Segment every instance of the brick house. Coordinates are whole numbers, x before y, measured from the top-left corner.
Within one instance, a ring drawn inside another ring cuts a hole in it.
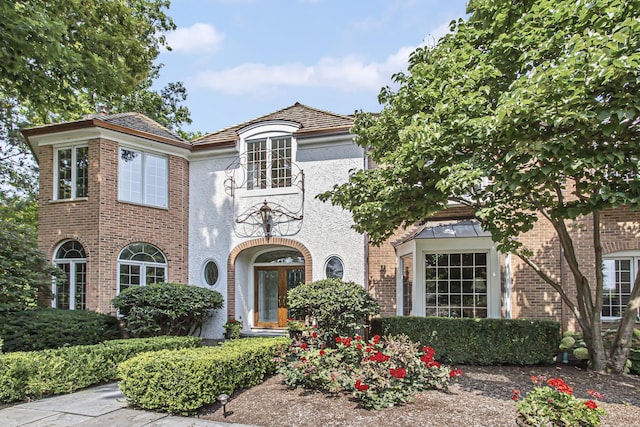
[[[204,337],[219,338],[228,315],[243,321],[244,333],[267,333],[282,329],[287,322],[286,291],[299,283],[333,276],[363,284],[381,304],[383,315],[433,315],[471,317],[554,318],[571,327],[571,317],[556,293],[516,257],[498,253],[490,237],[464,208],[455,206],[407,230],[399,230],[387,243],[377,247],[368,244],[367,238],[351,229],[352,219],[348,212],[317,200],[315,196],[348,179],[350,170],[369,167],[364,151],[354,143],[350,130],[354,118],[319,110],[297,103],[289,107],[207,135],[189,143],[141,114],[97,115],[73,122],[31,128],[22,131],[40,165],[39,245],[46,255],[69,274],[66,281],[53,284],[53,307],[114,312],[109,301],[124,288],[160,281],[181,282],[218,290],[225,297],[225,307],[204,327]],[[631,286],[640,266],[640,214],[623,208],[602,214],[606,282],[604,319],[614,320],[627,302]],[[560,248],[549,225],[542,222],[520,238],[535,250],[537,261],[559,275],[567,287],[572,279],[561,260]],[[573,230],[581,262],[592,264],[588,221]]]

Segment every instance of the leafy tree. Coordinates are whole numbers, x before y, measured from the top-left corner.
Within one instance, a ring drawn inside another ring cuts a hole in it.
[[[453,32],[440,40],[436,46],[419,48],[411,55],[409,72],[394,75],[398,90],[382,89],[379,98],[384,107],[380,115],[359,114],[354,129],[359,143],[381,167],[353,173],[348,182],[319,197],[352,211],[358,231],[368,232],[373,242],[381,242],[399,226],[407,226],[445,208],[451,200],[471,206],[502,251],[516,254],[556,291],[575,316],[590,350],[591,366],[598,371],[622,372],[627,358],[632,329],[640,300],[639,274],[610,352],[604,350],[601,334],[601,316],[603,288],[601,232],[601,212],[624,205],[637,208],[640,201],[639,131],[640,87],[640,0],[528,0],[517,2],[505,0],[473,0],[468,3],[469,20],[451,23]],[[573,299],[560,285],[557,272],[548,271],[536,263],[533,252],[516,238],[544,218],[553,226],[574,282],[577,296]],[[580,265],[570,231],[576,220],[589,221],[593,229],[593,265]]]
[[[49,295],[52,276],[62,277],[63,273],[48,262],[44,254],[38,250],[36,229],[34,225],[37,220],[37,211],[35,202],[16,197],[0,201],[0,255],[0,312],[24,310],[37,307],[41,300],[41,296]]]

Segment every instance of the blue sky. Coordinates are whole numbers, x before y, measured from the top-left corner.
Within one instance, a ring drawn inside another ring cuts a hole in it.
[[[389,85],[393,74],[406,68],[408,55],[418,46],[433,43],[448,30],[449,21],[465,16],[466,0],[173,0],[169,13],[178,28],[166,36],[173,50],[162,52],[157,61],[164,64],[159,85],[172,81],[183,81],[188,91],[187,105],[191,111],[193,123],[188,130],[212,132],[288,106],[298,102],[314,107],[342,114],[352,114],[355,110],[380,111],[377,96],[383,86]]]

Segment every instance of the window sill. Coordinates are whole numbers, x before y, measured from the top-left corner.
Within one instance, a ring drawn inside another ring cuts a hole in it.
[[[266,196],[289,195],[299,194],[299,189],[294,186],[290,187],[271,189],[250,190],[244,189],[239,189],[238,192],[239,197],[244,198],[250,198],[254,197],[259,198],[263,198]]]
[[[169,208],[165,206],[160,206],[141,203],[123,200],[118,199],[117,202],[120,203],[124,204],[137,206],[155,209],[167,211],[169,210]]]
[[[83,198],[79,198],[59,199],[53,199],[49,200],[49,203],[55,204],[62,203],[68,203],[81,202],[88,201],[88,197],[81,197]]]

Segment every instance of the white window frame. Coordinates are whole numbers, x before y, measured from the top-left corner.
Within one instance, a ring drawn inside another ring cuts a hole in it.
[[[87,172],[87,196],[77,197],[76,193],[77,191],[77,184],[76,180],[78,175],[77,170],[77,150],[81,148],[87,148],[87,157],[88,155],[88,144],[76,144],[74,145],[68,145],[57,147],[55,148],[54,163],[54,172],[53,195],[53,200],[84,200],[88,198],[88,169]],[[71,149],[71,197],[65,198],[61,198],[59,192],[59,152],[62,150],[68,150]]]
[[[289,168],[289,185],[273,187],[273,170],[274,172],[273,166],[274,140],[288,139],[290,145],[289,149],[291,156],[288,163],[293,164],[293,146],[294,144],[292,135],[289,134],[275,135],[265,135],[254,137],[245,141],[247,161],[247,166],[246,189],[250,192],[276,190],[292,188],[294,178],[292,167]],[[249,179],[249,174],[250,166],[248,157],[250,152],[249,146],[262,141],[266,142],[265,143],[266,184],[265,188],[260,188],[260,178],[256,182],[256,177],[253,177],[253,181]],[[259,184],[250,188],[249,188],[250,185]]]
[[[403,291],[401,257],[412,253],[413,259],[412,306],[411,311],[413,316],[426,316],[426,288],[424,258],[426,254],[487,252],[487,276],[486,280],[487,290],[487,318],[501,318],[501,284],[500,255],[497,250],[495,244],[490,237],[458,237],[455,238],[415,239],[396,248],[397,265],[396,278],[396,314],[402,317],[404,308],[402,299]]]
[[[143,261],[127,260],[121,260],[120,257],[125,250],[132,244],[138,243],[140,242],[134,242],[122,249],[118,255],[117,262],[117,294],[119,295],[121,291],[121,281],[120,283],[121,269],[121,265],[136,266],[140,267],[140,285],[128,285],[128,287],[137,286],[146,286],[146,267],[163,268],[164,270],[164,276],[165,282],[168,281],[168,264],[166,255],[156,246],[148,244],[157,248],[163,256],[165,260],[165,263]]]
[[[239,168],[245,176],[236,176],[236,179],[244,184],[238,190],[238,196],[245,198],[260,198],[266,196],[293,194],[299,191],[297,179],[299,179],[299,171],[295,163],[297,156],[297,141],[294,134],[300,127],[298,123],[287,121],[276,120],[251,124],[242,129],[238,130],[239,139],[236,147],[246,168]],[[267,142],[269,185],[264,189],[256,188],[248,190],[248,167],[247,160],[248,147],[247,143],[258,140],[265,139],[276,139],[279,138],[291,138],[291,160],[292,168],[291,185],[286,187],[280,187],[272,188],[270,184],[272,170],[270,165],[271,157],[271,144]]]
[[[167,209],[169,202],[169,161],[168,156],[143,150],[137,148],[121,145],[118,149],[118,201],[122,202]],[[140,185],[141,201],[129,200],[122,195],[121,186],[122,175],[121,168],[121,156],[122,150],[132,151],[141,155],[141,178]],[[165,169],[164,192],[164,204],[156,204],[148,201],[147,184],[147,158],[150,156],[164,160]]]
[[[603,293],[607,293],[607,283],[608,279],[606,269],[609,261],[613,261],[626,260],[630,261],[630,292],[633,292],[633,285],[637,276],[640,272],[640,251],[635,250],[633,251],[627,251],[612,253],[603,256],[604,265],[603,266],[603,272],[604,276],[603,281]],[[613,321],[620,320],[623,316],[607,316],[601,315],[601,319],[604,321]],[[616,284],[616,294],[620,296],[620,290]],[[626,306],[625,305],[620,307],[623,311]],[[638,316],[640,319],[640,312]]]
[[[76,310],[76,288],[77,284],[76,282],[77,264],[85,264],[85,308],[86,306],[86,299],[87,295],[86,290],[86,283],[87,265],[86,258],[59,258],[55,257],[52,261],[55,266],[62,264],[69,264],[69,272],[68,276],[69,284],[69,310]],[[51,303],[51,308],[58,308],[57,285],[55,277],[52,283],[52,293],[53,297]],[[67,240],[58,245],[54,253],[56,255],[61,247],[69,241]],[[76,242],[82,246],[83,246],[80,242]]]

